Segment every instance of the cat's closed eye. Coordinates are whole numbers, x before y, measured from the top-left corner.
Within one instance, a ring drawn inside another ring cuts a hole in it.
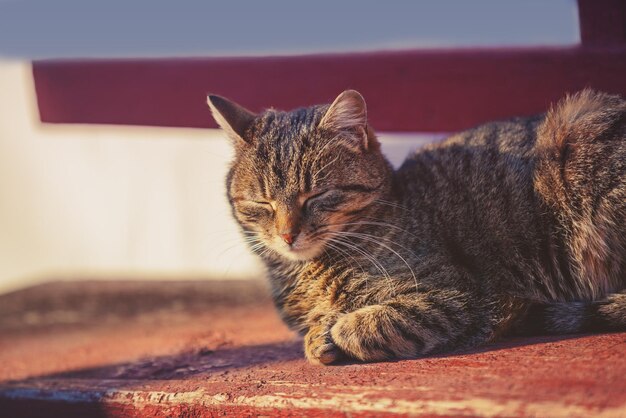
[[[340,191],[335,189],[331,189],[320,193],[315,194],[309,198],[305,201],[303,206],[305,210],[335,211],[337,207],[345,201],[344,194]]]
[[[258,201],[256,200],[247,202],[256,205],[261,206],[265,208],[273,210],[274,208],[274,207],[271,202],[267,201]]]
[[[257,218],[265,216],[271,216],[274,211],[273,207],[271,203],[266,201],[241,201],[237,206],[237,210],[244,216],[251,219]]]
[[[306,206],[322,198],[332,192],[334,190],[327,190],[325,191],[317,192],[310,196],[304,201],[303,206]]]

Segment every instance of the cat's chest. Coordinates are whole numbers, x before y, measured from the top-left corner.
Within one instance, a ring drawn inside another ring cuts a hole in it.
[[[301,330],[307,327],[312,312],[320,306],[327,305],[332,298],[332,294],[335,287],[337,278],[332,269],[322,268],[317,266],[307,269],[303,269],[296,274],[288,277],[282,276],[272,276],[272,290],[274,301],[283,319],[294,329]]]

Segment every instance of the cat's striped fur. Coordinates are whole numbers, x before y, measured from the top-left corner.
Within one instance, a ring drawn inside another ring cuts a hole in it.
[[[586,90],[563,100],[545,115],[486,124],[417,151],[395,172],[380,152],[379,142],[367,124],[365,102],[357,92],[345,91],[331,104],[283,112],[271,110],[256,115],[219,96],[208,97],[213,114],[235,143],[236,155],[226,182],[234,214],[252,248],[267,264],[276,306],[286,322],[305,336],[305,354],[310,361],[329,364],[345,356],[366,361],[411,357],[476,346],[504,334],[536,332],[562,333],[626,329],[626,270],[626,102],[620,98]]]

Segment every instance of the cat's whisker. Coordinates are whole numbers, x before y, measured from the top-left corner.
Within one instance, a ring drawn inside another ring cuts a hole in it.
[[[328,224],[325,226],[357,226],[366,225],[386,227],[392,229],[396,230],[400,232],[405,233],[420,241],[422,240],[417,236],[411,232],[407,230],[396,225],[385,222],[360,221],[357,222],[345,222],[332,224]]]
[[[256,245],[262,242],[260,239],[251,239],[249,240],[243,240],[244,244],[251,246]]]
[[[259,232],[253,231],[241,231],[242,234],[248,236],[258,236],[259,234]]]
[[[372,242],[378,243],[377,239],[378,240],[383,240],[400,248],[406,251],[410,254],[413,254],[415,251],[391,239],[386,236],[378,236],[370,234],[360,232],[346,231],[339,232],[339,234],[349,235],[361,237],[366,237],[375,241]]]
[[[228,252],[238,247],[240,247],[240,242],[238,242],[234,244],[229,246],[221,251],[216,256],[216,258],[219,258],[223,256]]]
[[[416,238],[419,238],[409,231],[396,225],[385,222],[367,221],[360,221],[356,222],[348,222],[335,225],[339,226],[348,225],[368,225],[385,227],[389,228],[394,229],[401,232],[406,233]]]
[[[260,240],[261,238],[261,236],[259,235],[248,235],[241,237],[241,238],[247,241],[254,240]]]
[[[246,235],[237,237],[232,237],[224,242],[231,242],[236,241],[235,243],[229,246],[218,253],[216,257],[218,258],[221,257],[228,252],[238,247],[242,243],[248,246],[258,245],[261,241],[259,235],[254,232],[254,235],[250,234]],[[244,234],[249,231],[242,231]]]
[[[379,271],[388,282],[392,291],[394,295],[396,294],[394,285],[393,281],[391,277],[383,265],[372,255],[357,245],[353,243],[345,241],[336,236],[329,239],[338,244],[340,244],[361,254],[362,255],[373,264],[375,268]]]
[[[398,204],[394,202],[388,201],[381,199],[376,199],[372,202],[379,204],[399,209],[409,212],[409,208],[406,207],[402,205]]]
[[[260,243],[255,245],[255,246],[251,248],[251,251],[256,254],[260,257],[264,257],[266,255],[271,254],[272,251],[271,248],[267,246],[264,243]]]
[[[341,235],[349,236],[366,240],[387,249],[397,256],[406,266],[409,270],[412,276],[416,288],[416,292],[418,292],[418,281],[413,269],[405,258],[392,248],[378,241],[378,239],[382,239],[392,243],[410,252],[410,250],[403,246],[391,240],[387,239],[383,237],[377,237],[362,233],[342,232]]]
[[[385,237],[378,237],[367,234],[341,231],[331,232],[335,237],[342,236],[350,236],[363,239],[364,240],[369,241],[382,247],[395,254],[408,268],[411,274],[414,281],[416,288],[417,292],[418,288],[417,278],[413,270],[405,258],[400,255],[397,251],[386,245],[379,242],[378,243],[378,239],[382,239],[398,246],[409,252],[412,252],[409,249]]]
[[[250,249],[252,251],[256,251],[258,249],[265,247],[264,243],[258,243],[256,244],[251,246]]]
[[[361,271],[365,276],[367,282],[367,278],[365,274],[365,270],[359,261],[353,256],[349,253],[344,250],[331,242],[327,242],[326,245],[335,250],[341,254],[348,257],[352,260],[350,263],[352,267],[353,266],[352,262],[353,261],[357,264]]]
[[[351,268],[354,264],[352,262],[355,262],[361,271],[364,282],[365,280],[366,292],[369,288],[368,275],[365,270],[361,263],[353,256],[345,250],[330,242],[327,242],[326,245],[332,249],[340,253],[341,255],[349,257],[353,261],[350,261]],[[328,254],[325,249],[324,251],[327,255]]]

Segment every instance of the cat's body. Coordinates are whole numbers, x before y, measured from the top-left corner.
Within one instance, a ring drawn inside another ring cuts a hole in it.
[[[285,322],[305,335],[305,353],[312,362],[330,363],[344,356],[364,360],[410,357],[475,346],[511,332],[545,332],[556,333],[626,329],[626,283],[626,103],[618,97],[586,92],[565,100],[546,115],[487,124],[415,152],[394,172],[380,153],[378,142],[366,123],[364,103],[356,91],[341,94],[331,106],[318,106],[287,113],[270,111],[256,116],[216,96],[209,100],[215,116],[236,142],[237,155],[227,182],[233,212],[268,267],[274,300]]]

